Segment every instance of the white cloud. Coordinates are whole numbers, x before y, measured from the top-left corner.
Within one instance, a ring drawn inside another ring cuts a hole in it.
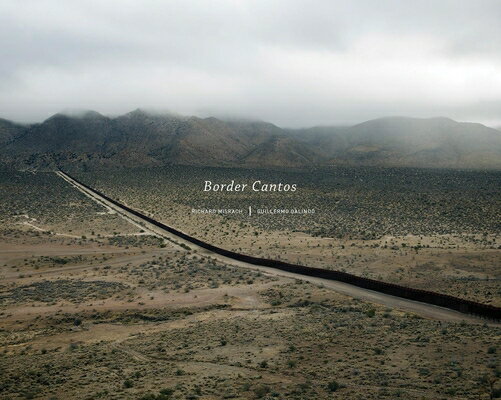
[[[420,116],[445,115],[464,120],[492,121],[501,119],[497,107],[480,108],[478,104],[498,104],[501,100],[501,27],[501,3],[496,1],[451,0],[410,2],[392,1],[284,1],[135,1],[7,1],[0,4],[0,116],[25,121],[40,120],[64,108],[90,108],[106,113],[121,113],[140,106],[162,108],[185,113],[247,116],[261,118],[286,126],[350,123],[384,115],[402,114]]]

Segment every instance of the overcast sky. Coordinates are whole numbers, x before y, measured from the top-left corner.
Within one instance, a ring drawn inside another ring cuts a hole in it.
[[[122,113],[138,108],[175,111],[184,114],[244,117],[262,119],[287,127],[354,123],[381,116],[400,115],[423,117],[443,115],[459,120],[501,125],[501,0],[373,0],[317,1],[275,0],[139,1],[89,1],[1,0],[0,5],[0,117],[26,122],[40,121],[63,109],[92,109],[108,115]]]

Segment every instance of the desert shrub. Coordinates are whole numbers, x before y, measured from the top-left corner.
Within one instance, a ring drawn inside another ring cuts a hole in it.
[[[264,385],[260,385],[253,389],[253,391],[257,398],[261,398],[268,394],[270,392],[270,388],[268,386]]]
[[[166,396],[170,396],[174,393],[174,389],[170,388],[164,388],[160,390],[160,394]]]
[[[334,392],[338,390],[340,387],[339,383],[337,381],[333,380],[327,384],[327,387],[330,392]]]
[[[366,311],[365,314],[369,317],[371,318],[375,316],[375,312],[376,313],[374,309],[370,309]]]

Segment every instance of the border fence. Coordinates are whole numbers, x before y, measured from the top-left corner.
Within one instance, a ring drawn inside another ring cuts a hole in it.
[[[293,264],[275,260],[255,257],[231,251],[212,245],[155,220],[107,196],[101,192],[87,185],[65,172],[59,170],[84,187],[130,213],[170,233],[198,246],[220,255],[236,260],[259,266],[264,266],[298,274],[343,282],[359,287],[399,297],[450,309],[467,314],[471,314],[494,320],[501,320],[501,308],[490,305],[435,292],[413,288],[358,276],[352,274],[339,271]]]

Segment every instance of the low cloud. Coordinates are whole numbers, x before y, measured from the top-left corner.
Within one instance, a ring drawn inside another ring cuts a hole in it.
[[[499,104],[501,100],[501,3],[497,1],[427,1],[411,2],[389,1],[217,1],[90,1],[66,2],[38,0],[34,1],[4,1],[0,5],[0,116],[24,122],[41,120],[62,109],[87,108],[110,114],[122,113],[138,107],[162,109],[197,115],[221,115],[264,119],[282,126],[304,126],[322,124],[346,124],[386,115],[449,116],[458,119],[501,124]]]

